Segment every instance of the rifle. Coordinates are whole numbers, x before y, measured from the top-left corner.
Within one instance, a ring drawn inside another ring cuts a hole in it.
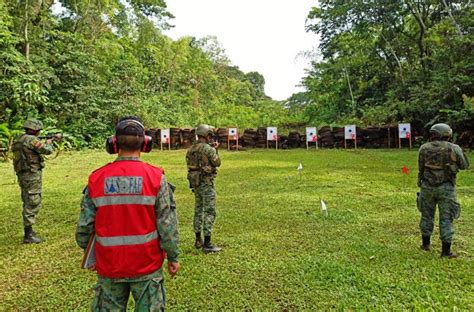
[[[53,142],[55,141],[57,142],[62,140],[63,136],[63,134],[61,133],[50,133],[52,134],[47,134],[44,136],[40,136],[37,138],[44,140],[52,140]]]
[[[39,139],[44,140],[51,140],[54,147],[54,151],[53,153],[49,155],[45,155],[44,157],[46,160],[50,160],[54,159],[59,156],[60,153],[63,147],[61,142],[63,138],[63,134],[61,133],[50,133],[43,136],[38,137]]]

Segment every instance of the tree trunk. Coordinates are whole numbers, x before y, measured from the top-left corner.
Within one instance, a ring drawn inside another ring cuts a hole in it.
[[[25,0],[25,4],[24,11],[25,9],[24,16],[24,54],[27,61],[29,60],[30,46],[28,34],[29,16],[29,0]]]
[[[417,43],[419,51],[420,61],[420,63],[424,71],[426,69],[425,50],[425,43],[424,41],[427,27],[426,26],[424,22],[420,12],[415,8],[413,4],[410,0],[406,0],[406,4],[407,4],[411,12],[415,18],[419,25],[420,29],[420,31]]]
[[[381,32],[381,36],[386,43],[389,49],[391,54],[392,54],[396,61],[399,68],[400,74],[401,79],[403,84],[404,84],[404,80],[403,69],[400,61],[398,57],[393,48],[389,42]]]
[[[353,114],[357,113],[356,112],[356,110],[354,98],[350,81],[348,73],[346,67],[344,67],[344,71],[347,81],[351,97],[352,103]]]

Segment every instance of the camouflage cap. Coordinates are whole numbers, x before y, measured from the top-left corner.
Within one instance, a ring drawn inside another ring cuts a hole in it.
[[[209,135],[214,133],[214,127],[211,126],[206,124],[201,124],[197,126],[196,131],[196,135],[200,136],[204,136],[205,137]]]
[[[450,126],[444,123],[440,123],[433,125],[430,129],[430,133],[436,134],[440,137],[451,137],[453,132]]]
[[[37,131],[42,130],[43,126],[43,123],[40,121],[36,119],[29,119],[23,124],[23,128],[28,129],[34,130]]]

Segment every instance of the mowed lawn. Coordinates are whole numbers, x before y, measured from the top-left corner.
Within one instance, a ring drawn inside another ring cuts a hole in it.
[[[397,309],[474,310],[474,176],[471,169],[458,174],[458,198],[462,205],[461,218],[455,222],[456,233],[454,248],[461,258],[450,260],[440,258],[439,230],[436,222],[432,252],[420,251],[419,216],[415,203],[417,164],[417,152],[405,150],[301,150],[254,150],[239,152],[221,151],[222,165],[216,181],[218,196],[218,216],[215,228],[214,242],[224,248],[223,253],[207,255],[195,250],[192,226],[194,199],[186,180],[185,151],[155,151],[142,157],[147,161],[164,168],[169,181],[175,184],[181,237],[181,271],[173,280],[166,276],[168,310],[271,310],[276,311],[344,309]],[[82,190],[91,171],[115,158],[101,151],[62,153],[58,158],[48,161],[44,174],[43,207],[35,228],[47,241],[38,245],[21,245],[23,231],[21,213],[20,189],[14,182],[12,164],[0,163],[0,310],[54,310],[58,311],[87,310],[93,297],[94,273],[79,269],[82,251],[76,246],[74,236]],[[326,201],[329,213],[327,218],[320,213],[319,199]],[[304,168],[300,177],[296,169],[300,160]],[[405,164],[410,170],[409,177],[401,173]]]

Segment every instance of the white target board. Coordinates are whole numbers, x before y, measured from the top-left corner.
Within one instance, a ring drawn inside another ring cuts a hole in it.
[[[399,138],[402,139],[410,139],[411,137],[411,124],[409,123],[402,123],[404,124],[399,124]]]
[[[267,141],[277,141],[277,127],[267,127]]]
[[[228,131],[228,136],[233,139],[237,139],[238,137],[238,132],[237,128],[229,128]]]
[[[356,126],[354,125],[346,125],[345,128],[345,139],[348,140],[356,140]]]
[[[162,144],[169,144],[170,142],[170,129],[161,129],[161,140]]]
[[[306,130],[306,138],[307,142],[317,142],[317,131],[316,127],[307,127]]]

